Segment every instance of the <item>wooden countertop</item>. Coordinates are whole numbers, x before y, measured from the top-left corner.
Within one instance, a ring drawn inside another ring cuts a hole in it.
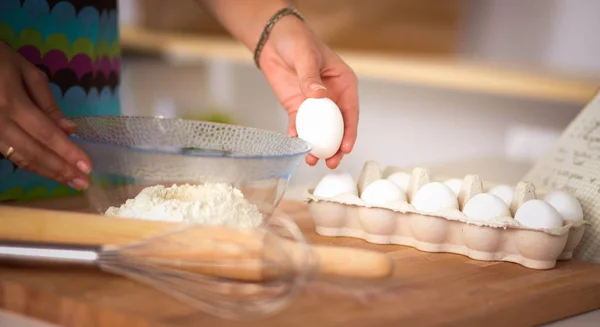
[[[146,326],[150,327],[183,326],[301,326],[308,324],[319,326],[479,326],[485,324],[492,326],[525,326],[536,325],[600,308],[600,265],[573,260],[559,263],[556,268],[548,271],[535,271],[513,264],[474,261],[460,255],[424,253],[407,247],[375,245],[360,240],[347,238],[329,238],[316,235],[306,203],[284,202],[280,206],[298,222],[309,240],[314,243],[361,247],[392,253],[399,268],[394,278],[404,283],[392,298],[362,304],[334,294],[325,294],[316,287],[309,287],[284,312],[261,321],[238,323],[218,319],[184,305],[154,290],[123,278],[88,270],[46,269],[28,269],[0,266],[0,308],[57,324],[68,326]],[[81,198],[75,197],[20,205],[74,211],[88,211],[87,203]]]
[[[534,100],[568,102],[580,104],[584,104],[591,99],[600,86],[600,82],[567,76],[535,72],[520,68],[510,68],[484,63],[454,58],[442,59],[415,58],[351,52],[340,52],[340,54],[361,78],[370,78],[463,91],[493,94],[503,96],[529,98]],[[208,59],[221,59],[252,64],[251,53],[242,44],[226,38],[215,38],[193,35],[154,31],[124,26],[120,30],[121,44],[124,51],[149,53],[159,55],[173,61],[200,61]]]

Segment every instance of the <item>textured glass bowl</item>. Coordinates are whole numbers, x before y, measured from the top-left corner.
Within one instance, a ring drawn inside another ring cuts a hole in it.
[[[207,182],[227,183],[241,190],[247,200],[257,206],[266,219],[270,217],[284,194],[289,179],[303,158],[310,150],[309,145],[297,138],[293,138],[274,132],[238,126],[188,120],[145,117],[120,116],[72,117],[79,129],[70,138],[86,152],[92,161],[93,167],[90,186],[86,192],[89,201],[99,213],[105,213],[109,207],[122,205],[126,200],[134,197],[145,187],[156,185],[170,186],[174,184],[201,184]]]

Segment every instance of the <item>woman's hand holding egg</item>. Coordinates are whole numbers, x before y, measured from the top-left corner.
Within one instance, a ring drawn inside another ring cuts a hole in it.
[[[327,166],[331,169],[337,168],[344,154],[350,153],[356,141],[359,111],[358,104],[357,78],[348,65],[335,53],[316,37],[306,24],[294,17],[284,17],[274,27],[265,45],[260,58],[261,68],[279,100],[288,113],[289,118],[288,135],[293,136],[306,137],[314,151],[306,157],[306,162],[311,166],[316,164],[319,159],[325,159]],[[339,114],[334,113],[332,103],[339,108]],[[301,107],[306,108],[307,114],[300,114]],[[320,108],[328,108],[327,112],[319,113]],[[322,149],[330,150],[332,146],[337,148],[332,151],[321,151]]]

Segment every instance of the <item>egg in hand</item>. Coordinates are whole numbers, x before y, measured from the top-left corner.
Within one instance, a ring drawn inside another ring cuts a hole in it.
[[[344,132],[344,124],[343,117],[340,110],[336,104],[328,98],[308,98],[299,106],[296,116],[296,130],[299,138],[308,143],[311,147],[310,154],[320,159],[328,159],[337,153],[340,148]]]

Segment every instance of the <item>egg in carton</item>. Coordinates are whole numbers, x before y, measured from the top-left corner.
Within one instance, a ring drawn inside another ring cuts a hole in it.
[[[410,173],[395,167],[382,167],[377,162],[369,161],[364,164],[360,177],[356,183],[350,174],[336,172],[325,176],[314,189],[308,190],[307,198],[317,233],[324,236],[339,236],[360,238],[372,243],[405,245],[427,252],[444,252],[464,255],[476,260],[513,262],[532,269],[552,269],[558,260],[572,259],[573,252],[582,238],[585,226],[581,205],[575,197],[565,191],[537,192],[533,184],[521,181],[516,187],[481,182],[479,175],[468,175],[461,179],[434,180],[427,168],[417,167]]]

